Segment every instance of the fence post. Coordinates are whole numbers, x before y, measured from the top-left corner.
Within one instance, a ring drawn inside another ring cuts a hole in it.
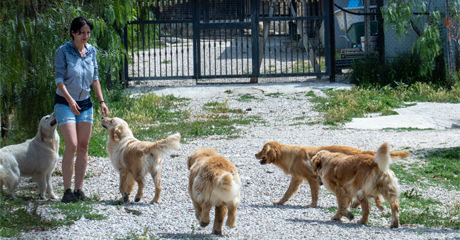
[[[250,80],[251,83],[258,83],[258,78],[260,73],[259,48],[259,7],[258,2],[260,1],[251,1],[251,18],[252,26],[251,30],[252,50],[252,76]]]
[[[330,82],[335,82],[335,74],[336,70],[335,55],[336,51],[335,42],[335,36],[334,11],[334,1],[323,0],[324,12],[326,14],[326,18],[323,20],[325,25],[324,31],[328,31],[329,34],[325,34],[325,42],[326,70],[330,69]]]

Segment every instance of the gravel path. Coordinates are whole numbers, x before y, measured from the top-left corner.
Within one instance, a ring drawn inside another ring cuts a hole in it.
[[[114,206],[107,203],[120,197],[118,190],[118,177],[108,158],[90,157],[88,170],[94,174],[93,178],[85,180],[85,191],[99,196],[101,203],[94,206],[108,218],[102,221],[79,220],[69,227],[62,227],[49,231],[24,234],[23,239],[101,239],[128,238],[133,232],[139,236],[146,232],[162,239],[212,238],[227,239],[421,239],[460,239],[460,231],[436,229],[428,229],[418,226],[402,226],[397,229],[389,229],[390,218],[382,218],[377,208],[373,206],[371,212],[379,214],[370,216],[371,226],[356,225],[357,215],[353,221],[343,220],[342,222],[330,221],[332,214],[326,209],[337,206],[335,197],[322,186],[319,198],[319,208],[305,208],[311,201],[310,190],[308,184],[302,184],[300,190],[283,206],[275,206],[270,202],[281,199],[289,184],[290,178],[273,165],[262,166],[254,159],[254,154],[259,151],[265,142],[273,140],[288,144],[317,146],[339,144],[369,150],[375,150],[384,142],[388,142],[392,150],[400,150],[408,146],[412,150],[455,147],[460,145],[459,129],[403,132],[393,131],[331,130],[328,126],[318,125],[289,125],[297,122],[316,121],[322,118],[320,114],[311,110],[312,104],[308,101],[295,100],[292,96],[283,96],[276,98],[260,95],[263,101],[239,102],[232,98],[228,100],[230,108],[253,109],[247,114],[260,116],[265,120],[265,124],[242,126],[243,133],[241,138],[229,140],[221,139],[215,136],[193,140],[172,151],[165,157],[162,167],[162,185],[163,189],[159,204],[149,204],[154,195],[154,185],[152,179],[148,176],[143,198],[140,203],[129,203],[119,206]],[[243,185],[241,192],[242,201],[238,207],[237,228],[231,229],[224,227],[224,237],[210,235],[212,225],[202,229],[194,216],[194,209],[187,192],[188,174],[186,163],[186,156],[198,147],[214,147],[237,166]],[[431,187],[427,189],[417,188],[423,196],[438,199],[447,206],[451,204],[460,192]],[[187,108],[198,114],[203,104],[212,101],[223,101],[221,98],[192,100]],[[139,216],[127,212],[125,208],[141,211]],[[403,192],[412,188],[401,183]],[[419,161],[416,156],[412,156],[406,161]],[[53,180],[56,185],[61,182],[61,178],[57,177]],[[293,120],[301,116],[306,116],[305,120]]]

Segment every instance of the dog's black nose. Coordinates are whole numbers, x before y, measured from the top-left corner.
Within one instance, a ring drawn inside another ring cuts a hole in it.
[[[105,119],[104,118],[104,116],[102,116],[101,120]]]
[[[256,159],[257,158],[257,154],[255,154]]]

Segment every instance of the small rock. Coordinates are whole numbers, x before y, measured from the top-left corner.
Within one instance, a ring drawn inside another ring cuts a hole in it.
[[[252,111],[252,108],[247,108],[246,111]]]
[[[268,170],[265,172],[270,173],[274,173],[274,170]]]

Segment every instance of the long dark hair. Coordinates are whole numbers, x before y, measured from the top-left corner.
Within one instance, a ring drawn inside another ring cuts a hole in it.
[[[89,20],[84,17],[78,17],[74,19],[73,20],[70,27],[70,35],[73,40],[74,38],[72,34],[73,33],[78,33],[79,35],[81,27],[83,27],[86,23],[90,28],[90,30],[93,30],[93,25]]]

